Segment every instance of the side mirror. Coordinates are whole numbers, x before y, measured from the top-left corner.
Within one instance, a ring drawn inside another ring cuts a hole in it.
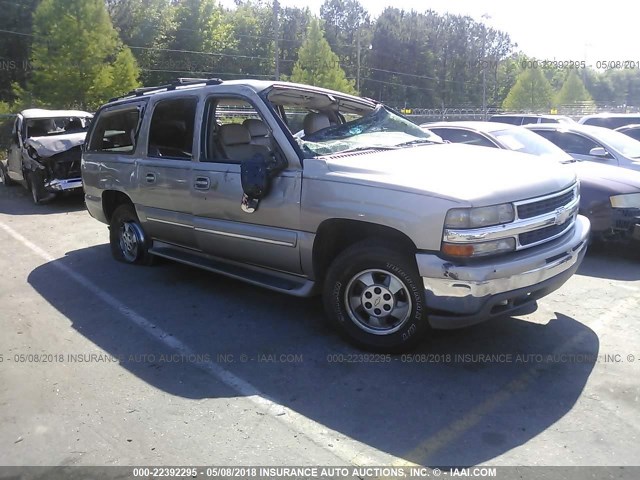
[[[589,151],[589,155],[596,157],[603,158],[603,159],[609,157],[609,153],[602,147],[594,147]]]
[[[243,191],[248,197],[256,199],[262,199],[267,193],[270,185],[269,178],[269,172],[266,158],[260,154],[241,162],[241,182]]]
[[[270,185],[270,174],[266,158],[262,155],[257,154],[250,158],[241,162],[241,181],[243,192],[241,207],[246,213],[253,213],[257,208],[260,200],[265,197],[268,192]]]

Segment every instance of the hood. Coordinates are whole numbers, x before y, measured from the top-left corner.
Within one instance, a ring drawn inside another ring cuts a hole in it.
[[[26,143],[27,145],[32,147],[37,153],[39,157],[50,157],[83,144],[86,136],[86,132],[78,132],[80,133],[62,134],[49,136],[35,137],[27,138]]]
[[[521,200],[544,195],[564,189],[575,182],[575,172],[556,162],[511,151],[456,144],[445,144],[412,147],[386,151],[345,153],[319,158],[326,163],[327,175],[346,182],[371,184],[444,198],[459,202],[467,202],[474,207]]]
[[[571,164],[583,185],[609,191],[615,194],[635,193],[640,192],[640,172],[615,166],[598,164],[593,162],[582,161]]]

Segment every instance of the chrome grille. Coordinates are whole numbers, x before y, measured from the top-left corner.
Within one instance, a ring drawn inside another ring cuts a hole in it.
[[[558,196],[536,201],[518,206],[517,210],[519,218],[524,219],[530,218],[552,212],[557,209],[570,203],[575,197],[575,189]]]
[[[561,225],[554,225],[537,230],[521,234],[520,233],[519,239],[520,243],[523,247],[543,241],[549,238],[557,235],[562,233],[568,226],[566,222]],[[573,221],[571,219],[571,224]]]
[[[579,197],[577,185],[569,189],[544,197],[517,203],[517,212],[519,220],[533,219],[537,217],[550,218],[546,224],[537,229],[518,234],[518,249],[528,248],[554,239],[564,234],[573,226],[579,207],[578,203]]]

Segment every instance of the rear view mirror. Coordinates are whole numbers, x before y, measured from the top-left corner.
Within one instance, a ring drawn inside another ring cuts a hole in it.
[[[609,157],[609,153],[602,147],[594,147],[589,151],[589,155],[601,158],[607,158]]]

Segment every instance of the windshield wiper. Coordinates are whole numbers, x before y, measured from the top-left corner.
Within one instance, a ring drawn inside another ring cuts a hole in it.
[[[441,144],[441,142],[434,141],[429,139],[424,138],[422,139],[418,139],[405,142],[396,145],[396,147],[401,147],[414,145],[427,144]]]
[[[355,147],[350,149],[338,151],[331,154],[342,154],[370,150],[379,150],[383,151],[390,150],[395,150],[399,148],[396,146],[361,146]]]

